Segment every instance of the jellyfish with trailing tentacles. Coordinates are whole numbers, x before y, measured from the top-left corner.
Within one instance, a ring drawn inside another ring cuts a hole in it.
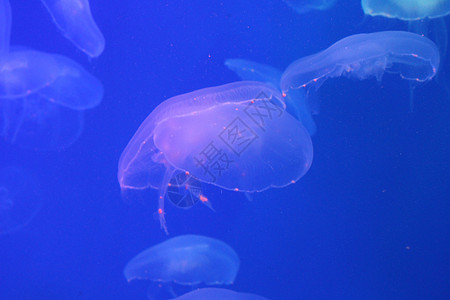
[[[432,41],[422,36],[413,33],[401,31],[384,31],[373,33],[352,35],[337,42],[325,50],[313,55],[305,57],[293,62],[284,72],[281,79],[281,86],[282,92],[287,94],[291,90],[305,89],[307,93],[315,92],[327,79],[341,76],[361,80],[372,77],[380,81],[384,73],[390,73],[397,74],[403,79],[416,83],[426,82],[432,79],[438,71],[440,59],[438,48]]]
[[[448,30],[444,18],[450,14],[450,1],[446,0],[362,0],[361,5],[363,10],[366,15],[377,17],[378,16],[393,19],[397,19],[408,22],[408,30],[415,33],[426,36],[436,43],[440,51],[442,61],[447,54],[448,40]],[[444,87],[448,90],[448,83],[444,80]],[[411,86],[411,94],[413,90],[413,86]]]
[[[27,170],[17,167],[5,167],[0,169],[0,234],[12,233],[22,228],[28,224],[38,212],[42,203],[41,193],[38,182],[34,174]]]
[[[125,277],[129,282],[136,279],[145,280],[149,280],[156,283],[164,284],[173,296],[177,296],[170,285],[173,283],[180,285],[192,287],[200,284],[215,285],[232,284],[238,272],[240,263],[239,258],[235,251],[228,245],[220,240],[198,235],[183,235],[165,241],[155,246],[149,248],[140,253],[128,262],[124,270]]]
[[[274,67],[244,59],[226,59],[225,64],[229,69],[233,71],[244,81],[260,81],[269,84],[276,89],[280,89],[280,82],[282,74],[282,71]],[[286,110],[301,122],[311,136],[315,134],[317,128],[312,116],[313,112],[318,112],[318,98],[316,94],[308,95],[302,90],[291,90],[284,98],[286,105]]]
[[[92,16],[88,0],[41,0],[52,17],[55,24],[61,31],[63,35],[79,49],[91,57],[98,57],[103,52],[105,45],[105,40],[102,34]]]
[[[0,136],[10,143],[25,147],[45,150],[66,147],[75,141],[81,133],[83,118],[83,110],[95,107],[100,103],[103,95],[103,88],[101,83],[78,64],[66,57],[60,55],[46,53],[21,47],[10,47],[11,10],[8,0],[0,0],[0,28],[5,30],[0,30]]]
[[[258,295],[247,293],[240,293],[233,291],[225,289],[219,288],[203,288],[192,291],[172,300],[209,300],[214,299],[221,300],[219,299],[226,300],[268,300],[268,299]]]
[[[312,143],[309,134],[299,121],[285,111],[285,106],[280,92],[268,85],[260,82],[241,81],[220,86],[203,89],[171,98],[160,104],[146,119],[141,125],[123,152],[119,161],[118,179],[122,192],[126,194],[127,190],[140,190],[151,188],[159,190],[159,206],[158,211],[161,227],[167,232],[164,215],[164,202],[169,185],[174,175],[183,171],[201,183],[214,185],[224,189],[240,192],[260,192],[272,187],[284,187],[300,179],[310,169],[313,154]],[[201,201],[209,201],[205,195],[197,193]]]

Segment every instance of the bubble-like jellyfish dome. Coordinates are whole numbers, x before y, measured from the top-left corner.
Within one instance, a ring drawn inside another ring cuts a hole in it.
[[[12,233],[27,225],[30,222],[40,209],[42,203],[41,194],[37,180],[34,174],[27,170],[17,167],[5,167],[0,169],[0,234]]]
[[[0,0],[0,136],[10,143],[19,145],[25,148],[31,148],[45,150],[51,150],[66,147],[75,141],[81,133],[83,121],[82,110],[94,107],[99,104],[103,96],[103,88],[101,82],[84,70],[82,66],[68,58],[61,55],[46,53],[21,47],[10,48],[11,10],[8,0]]]
[[[225,243],[219,240],[207,237],[196,235],[183,235],[168,240],[150,248],[142,252],[128,262],[124,270],[124,274],[127,280],[141,279],[164,283],[173,282],[182,285],[196,285],[201,283],[209,285],[228,284],[233,283],[239,269],[240,262],[236,252],[229,246]]]
[[[300,122],[285,111],[285,105],[279,91],[263,83],[242,81],[196,91],[171,98],[159,105],[144,121],[123,152],[119,161],[118,180],[123,191],[150,188],[159,189],[159,214],[161,225],[165,230],[164,207],[164,199],[172,177],[179,172],[186,172],[200,182],[212,184],[227,190],[247,192],[257,192],[273,187],[283,187],[295,182],[307,172],[312,162],[313,151],[310,136]]]
[[[450,14],[450,1],[446,0],[362,0],[361,3],[364,13],[373,16],[380,16],[405,20],[409,21],[427,18],[438,18]]]
[[[34,94],[53,103],[58,104],[76,110],[82,110],[91,108],[97,106],[101,101],[103,94],[103,88],[101,82],[82,68],[82,66],[68,58],[57,54],[51,54],[33,50],[21,49],[13,50],[4,58],[0,60],[0,99],[5,99],[12,100],[27,97]]]
[[[404,79],[416,82],[424,82],[433,78],[439,67],[440,58],[437,46],[427,38],[413,33],[402,31],[385,31],[373,33],[352,35],[337,42],[325,50],[316,54],[302,58],[292,63],[285,71],[281,80],[281,88],[284,94],[291,89],[318,89],[326,79],[342,76],[361,80],[372,77],[380,80],[385,72],[397,74]]]
[[[201,288],[203,289],[198,289],[185,294],[172,300],[234,300],[269,300],[261,296],[256,295],[248,293],[240,293],[233,291],[225,289],[217,288]]]
[[[105,45],[105,40],[102,34],[92,16],[88,0],[41,0],[51,15],[56,26],[60,29],[64,36],[78,48],[91,57],[97,57],[103,52]]]

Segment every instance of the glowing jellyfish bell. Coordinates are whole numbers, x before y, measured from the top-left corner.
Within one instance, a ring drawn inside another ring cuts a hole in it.
[[[10,143],[33,149],[50,150],[66,147],[75,141],[81,133],[82,125],[82,110],[94,107],[100,103],[103,95],[103,88],[101,83],[93,76],[83,69],[83,67],[70,59],[61,55],[46,53],[21,47],[10,47],[11,9],[8,0],[0,0],[0,136]]]
[[[373,16],[381,16],[391,18],[395,18],[409,21],[427,18],[439,18],[450,14],[450,1],[446,0],[362,0],[361,4],[365,14]]]
[[[284,2],[298,13],[301,14],[307,13],[313,10],[326,10],[332,7],[337,1],[338,0],[284,0]]]
[[[62,34],[78,48],[91,57],[97,57],[103,52],[105,45],[105,40],[102,34],[92,16],[88,0],[41,0],[52,17],[55,24],[61,30]]]
[[[164,215],[164,201],[173,177],[182,172],[192,176],[196,181],[217,186],[224,189],[241,192],[258,192],[273,187],[283,187],[295,182],[305,174],[311,166],[313,153],[311,140],[309,134],[299,121],[285,111],[285,104],[279,91],[266,84],[260,82],[242,81],[221,86],[203,89],[168,99],[158,106],[141,125],[123,152],[119,161],[118,180],[123,192],[151,188],[159,190],[159,217],[162,228],[167,231]],[[196,195],[203,201],[208,201],[206,196],[197,191]]]
[[[285,94],[291,89],[317,89],[328,79],[342,76],[361,80],[372,77],[380,80],[385,72],[397,74],[403,79],[416,82],[423,82],[431,80],[435,75],[439,67],[440,58],[438,49],[432,41],[422,36],[413,33],[401,31],[385,31],[373,33],[352,35],[337,42],[325,50],[313,55],[302,58],[292,63],[284,72],[281,81],[281,89]]]
[[[268,300],[268,299],[258,295],[247,293],[241,293],[226,289],[218,288],[201,288],[203,289],[198,289],[185,294],[172,300],[210,300],[214,299],[233,300]]]
[[[153,281],[163,283],[175,283],[190,286],[201,284],[211,285],[232,284],[238,272],[240,263],[239,258],[235,251],[228,245],[220,240],[198,235],[184,235],[175,237],[147,249],[140,253],[128,262],[124,270],[125,278],[129,281],[136,279]]]

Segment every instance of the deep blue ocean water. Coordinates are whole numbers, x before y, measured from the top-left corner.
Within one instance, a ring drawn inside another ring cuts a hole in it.
[[[167,238],[154,217],[157,206],[157,193],[151,192],[131,201],[122,199],[117,177],[117,165],[121,153],[145,117],[161,102],[175,95],[240,80],[222,64],[228,58],[242,58],[269,64],[282,69],[296,59],[320,51],[348,35],[385,30],[407,30],[407,23],[383,18],[364,17],[359,1],[339,1],[332,9],[300,15],[280,1],[111,1],[91,0],[92,13],[106,40],[106,49],[100,57],[90,60],[60,34],[40,1],[16,0],[11,2],[13,17],[11,43],[65,55],[80,63],[104,84],[103,102],[98,107],[86,111],[82,136],[72,145],[59,151],[34,151],[0,141],[0,166],[18,166],[34,172],[41,190],[42,207],[28,225],[12,233],[0,236],[0,299],[146,299],[148,282],[127,282],[123,275],[124,265],[137,253]],[[241,260],[240,270],[231,289],[259,294],[273,300],[322,299],[450,299],[450,203],[450,155],[450,59],[442,57],[439,78],[417,88],[414,94],[414,110],[410,111],[408,83],[397,76],[385,75],[380,84],[374,80],[355,81],[343,78],[328,80],[320,89],[320,113],[315,118],[318,129],[313,139],[314,161],[308,173],[295,184],[282,189],[272,189],[256,195],[250,202],[240,193],[215,190],[210,198],[215,212],[200,204],[184,211],[168,206],[166,218],[171,237],[189,233],[205,235],[222,240],[234,248]]]

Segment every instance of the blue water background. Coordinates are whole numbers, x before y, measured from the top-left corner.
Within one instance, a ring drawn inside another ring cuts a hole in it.
[[[167,238],[153,215],[157,208],[156,193],[151,192],[140,199],[126,202],[122,199],[116,177],[118,157],[142,121],[159,103],[173,96],[201,88],[237,81],[238,77],[222,65],[226,58],[246,58],[283,69],[295,59],[320,51],[340,39],[352,34],[385,30],[407,30],[406,23],[380,18],[364,17],[358,1],[341,1],[329,11],[298,15],[280,1],[255,0],[243,1],[111,1],[91,0],[92,12],[106,39],[105,52],[97,59],[90,61],[61,36],[40,1],[16,0],[11,3],[13,12],[12,43],[65,55],[79,62],[104,83],[105,93],[101,106],[86,112],[85,125],[81,138],[67,150],[52,152],[33,152],[0,142],[0,164],[23,166],[36,172],[44,191],[42,208],[29,225],[13,234],[0,236],[0,299],[145,299],[148,282],[125,282],[122,270],[128,260],[142,250]],[[216,213],[201,204],[187,211],[168,207],[166,216],[171,236],[191,233],[207,235],[228,242],[240,256],[241,268],[232,289],[260,294],[272,300],[321,299],[450,299],[449,173],[450,159],[450,100],[442,85],[435,80],[416,90],[414,112],[409,112],[408,83],[394,76],[386,75],[380,85],[375,80],[355,81],[344,79],[329,80],[320,88],[321,110],[315,118],[319,130],[313,138],[314,158],[312,168],[299,182],[284,189],[273,189],[255,196],[252,202],[239,193],[211,190],[209,197]],[[449,86],[450,64],[448,59],[443,62],[441,71]]]

